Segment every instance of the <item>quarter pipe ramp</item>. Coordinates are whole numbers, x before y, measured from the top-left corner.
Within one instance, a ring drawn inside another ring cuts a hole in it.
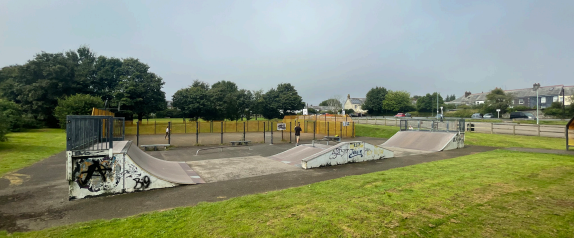
[[[464,135],[457,132],[440,132],[418,131],[399,131],[388,140],[380,146],[385,147],[393,147],[429,151],[440,151],[460,148],[464,148]]]
[[[147,154],[129,141],[122,141],[120,142],[114,142],[114,146],[123,146],[123,148],[115,148],[111,157],[107,155],[93,155],[74,157],[68,156],[69,166],[69,196],[70,200],[96,196],[148,190],[161,188],[172,187],[182,184],[192,184],[205,183],[185,162],[171,162],[158,159]]]

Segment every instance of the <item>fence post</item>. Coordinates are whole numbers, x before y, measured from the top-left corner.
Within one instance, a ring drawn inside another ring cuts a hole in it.
[[[377,118],[375,118],[375,125],[377,125]]]
[[[157,129],[157,123],[158,122],[154,121],[154,135],[158,133],[156,131]]]
[[[138,120],[137,124],[137,128],[136,137],[137,146],[139,147],[139,126],[140,122]]]
[[[245,122],[244,120],[243,125],[243,141],[245,141],[245,128],[246,130],[245,126],[246,128]]]
[[[270,125],[271,139],[271,145],[273,145],[273,127],[272,126],[273,122],[271,120]]]
[[[168,122],[168,144],[172,144],[170,143],[171,141],[171,122]]]
[[[491,134],[493,134],[493,123],[491,123]]]
[[[515,135],[515,126],[517,125],[513,125],[513,135]]]
[[[264,121],[263,124],[264,128],[263,126],[264,130],[263,128],[264,135],[263,139],[264,139],[263,143],[265,143],[266,134],[265,136],[266,130],[266,126]]]
[[[342,138],[343,136],[342,132],[344,132],[342,130],[343,126],[343,122],[340,122],[340,133],[339,137]]]
[[[395,126],[396,128],[398,121],[397,123],[397,119],[395,119]]]
[[[224,133],[223,126],[223,120],[221,123],[221,143],[223,146],[223,131]]]
[[[329,136],[329,122],[327,122],[327,136]]]
[[[540,125],[539,124],[537,125],[538,131],[538,136],[540,136]]]
[[[313,139],[315,140],[316,138],[315,133],[316,135],[316,121],[314,121],[313,128],[313,137],[314,135]]]
[[[198,141],[199,127],[199,121],[196,121],[196,145],[199,145]]]
[[[355,135],[355,122],[353,122],[352,128],[353,126],[352,131],[352,136],[354,139]]]
[[[290,134],[290,138],[289,143],[292,143],[292,136],[291,131],[292,133],[292,128],[291,121],[289,122],[289,126],[290,132],[289,130]]]
[[[187,131],[186,125],[186,121],[184,117],[184,134],[186,134],[186,129]]]

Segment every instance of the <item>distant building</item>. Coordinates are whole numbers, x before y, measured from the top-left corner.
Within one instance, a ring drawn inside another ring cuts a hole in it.
[[[347,99],[344,105],[344,109],[352,109],[357,113],[365,114],[367,111],[362,109],[361,107],[364,102],[365,102],[366,98],[352,98],[351,99],[350,94],[348,94]]]
[[[566,98],[565,105],[569,105],[572,104],[572,96],[574,93],[574,86],[555,85],[553,86],[546,86],[538,88],[539,106],[541,109],[549,107],[554,102],[561,102],[565,99],[562,98],[562,90],[564,90],[564,94]],[[531,88],[524,88],[526,89],[505,90],[505,93],[513,94],[513,99],[512,106],[524,106],[532,108],[536,107],[536,91]],[[476,105],[486,103],[486,97],[489,92],[485,92],[472,94],[471,92],[465,92],[464,96],[458,98],[449,102],[445,102],[446,104],[465,105]]]

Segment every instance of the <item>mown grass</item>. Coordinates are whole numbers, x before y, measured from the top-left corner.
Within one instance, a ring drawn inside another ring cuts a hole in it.
[[[553,149],[564,149],[565,145],[565,139],[558,138],[531,136],[509,135],[466,132],[465,137],[465,144],[470,145],[475,145],[506,148],[515,147],[530,148]],[[357,124],[355,127],[355,135],[358,136],[385,138],[387,139],[391,137],[397,132],[399,131],[399,127],[391,126]]]
[[[23,168],[50,156],[65,150],[66,141],[65,139],[66,135],[64,129],[38,129],[24,132],[16,132],[7,134],[8,141],[4,142],[0,142],[0,176],[12,171]]]
[[[355,124],[355,136],[359,137],[360,136],[366,137],[387,138],[387,139],[393,136],[394,134],[400,130],[399,127],[391,126],[377,125],[359,124]]]
[[[507,148],[512,147],[530,148],[553,149],[565,149],[565,139],[558,138],[531,136],[512,135],[492,134],[469,132],[465,133],[465,144],[471,145],[475,145]]]
[[[150,213],[119,219],[94,221],[30,232],[9,234],[3,236],[24,237],[571,237],[574,226],[574,165],[573,156],[516,152],[497,150],[494,151],[362,175],[345,177],[300,187],[241,197],[214,203],[201,203],[195,206]]]

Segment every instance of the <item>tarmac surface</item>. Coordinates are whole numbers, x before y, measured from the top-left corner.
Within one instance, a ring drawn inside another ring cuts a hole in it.
[[[200,202],[214,202],[240,196],[290,188],[351,175],[357,175],[456,157],[492,150],[496,148],[479,146],[467,146],[462,149],[438,152],[427,152],[405,151],[400,153],[393,158],[305,170],[267,158],[295,146],[285,143],[272,145],[262,144],[246,147],[239,147],[201,151],[195,156],[198,149],[206,147],[184,147],[174,148],[167,151],[147,151],[150,155],[167,161],[186,161],[207,183],[133,193],[99,197],[68,201],[68,184],[66,180],[65,152],[59,153],[28,167],[7,175],[0,179],[0,230],[6,230],[10,232],[19,231],[36,230],[98,219],[110,219],[131,216],[147,212],[194,205]],[[358,137],[351,140],[360,140],[376,145],[382,144],[385,139]]]

